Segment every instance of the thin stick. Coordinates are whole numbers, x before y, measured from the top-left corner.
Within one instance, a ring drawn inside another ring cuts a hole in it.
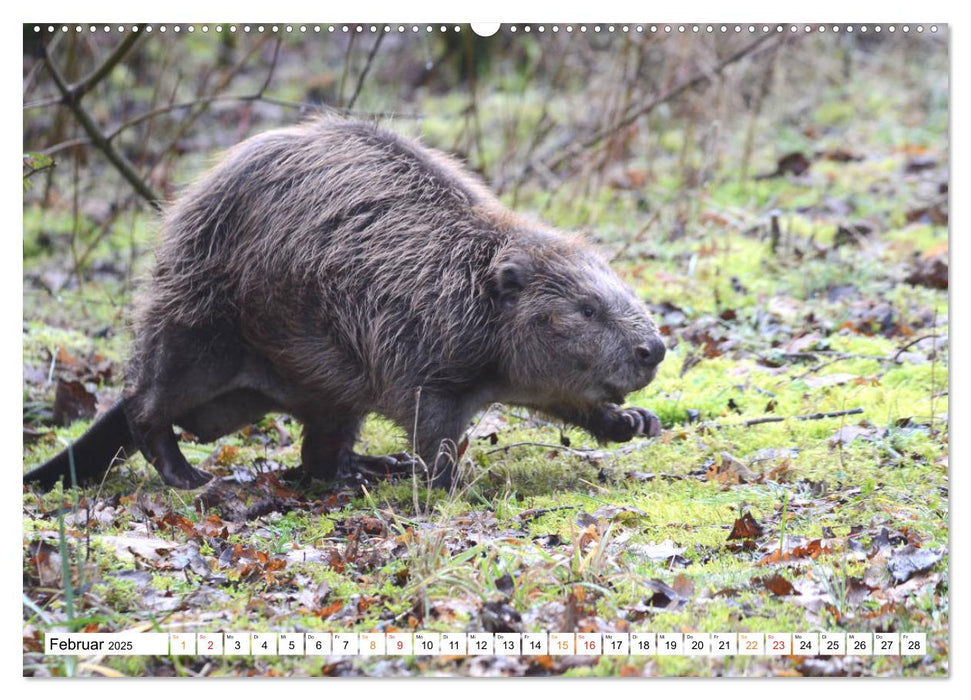
[[[924,340],[939,337],[939,335],[935,332],[917,338],[909,342],[897,350],[893,357],[893,362],[900,364],[899,357],[902,353],[914,345]],[[935,324],[936,322],[936,313],[935,315]],[[936,346],[934,349],[936,355]]]
[[[936,362],[938,353],[935,342],[935,346],[931,356],[931,367],[930,378],[931,382],[930,391],[930,412],[929,431],[933,436],[934,432],[934,398],[935,376]],[[937,337],[937,308],[935,305],[932,330],[933,332],[931,337]]]
[[[352,109],[363,87],[367,75],[375,58],[377,52],[385,35],[384,33],[379,33],[377,39],[368,55],[366,63],[358,79],[354,92],[351,97],[346,106],[348,110]]]
[[[182,120],[174,135],[160,152],[162,156],[151,169],[150,174],[167,162],[173,152],[176,145],[208,108],[208,103],[201,103],[200,108],[195,110]],[[261,37],[259,41],[233,66],[221,76],[212,93],[217,94],[221,93],[246,65],[249,61],[262,47],[269,38]],[[275,69],[277,53],[280,41],[278,38],[276,47],[266,78],[263,83],[264,87],[269,84]]]
[[[720,75],[725,68],[752,53],[767,40],[775,36],[775,33],[766,33],[722,61],[710,71],[698,74],[688,80],[680,82],[672,88],[630,112],[617,121],[597,131],[586,139],[563,151],[548,162],[528,163],[524,169],[521,178],[541,164],[547,170],[553,170],[561,164],[580,155],[584,151],[596,145],[605,138],[626,127],[663,104],[694,88],[711,81],[716,76]]]
[[[343,103],[344,90],[350,66],[350,59],[356,34],[351,32],[348,44],[345,51],[343,69],[337,95],[337,103],[342,105]]]
[[[792,377],[793,381],[799,380],[828,366],[851,359],[855,359],[857,358],[841,357],[836,358],[818,364],[799,374]]]
[[[940,337],[938,333],[931,333],[915,339],[902,346],[891,356],[864,355],[851,353],[841,353],[834,358],[818,364],[797,375],[792,376],[793,381],[801,379],[835,363],[853,359],[867,359],[889,363],[901,364],[900,355],[915,344],[927,339]],[[805,359],[814,358],[814,354],[826,354],[834,351],[812,351],[805,353],[793,353],[784,356],[792,359]]]
[[[828,412],[820,412],[809,414],[790,416],[764,416],[740,422],[728,423],[702,423],[701,426],[710,429],[718,429],[736,427],[747,427],[767,423],[782,422],[786,420],[818,420],[827,418],[838,417],[861,414],[865,411],[862,407],[847,410]]]
[[[108,75],[141,36],[146,25],[137,25],[138,31],[133,31],[126,36],[104,62],[87,76],[71,86],[74,99],[78,100],[92,89]]]
[[[626,454],[642,448],[653,443],[653,437],[627,444],[615,450],[609,451],[594,449],[579,449],[556,444],[537,442],[524,441],[512,443],[487,450],[481,454],[488,455],[503,452],[520,447],[538,447],[555,450],[582,457],[591,458],[603,458],[620,454]],[[830,412],[821,412],[791,416],[764,416],[740,422],[730,423],[701,423],[700,427],[708,429],[719,429],[735,427],[747,427],[767,423],[782,422],[786,420],[814,420],[860,414],[864,412],[863,408],[856,408],[847,410]]]
[[[561,451],[580,456],[589,456],[592,454],[599,454],[603,452],[599,450],[578,449],[557,444],[546,443],[526,441],[521,441],[498,447],[485,451],[483,454],[487,455],[507,451],[519,447],[539,447]]]

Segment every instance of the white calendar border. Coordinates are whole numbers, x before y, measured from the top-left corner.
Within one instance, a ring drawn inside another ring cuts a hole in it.
[[[729,14],[722,3],[706,0],[672,8],[637,5],[628,1],[604,0],[595,3],[545,2],[525,5],[519,0],[494,0],[482,5],[457,5],[447,0],[413,0],[406,5],[388,0],[369,0],[369,4],[332,5],[325,10],[329,21],[410,21],[430,18],[452,21],[600,21],[658,14],[658,21],[771,20],[779,16],[778,2],[736,0]],[[272,10],[252,0],[220,1],[203,4],[174,0],[156,5],[95,7],[62,0],[49,0],[41,9],[22,3],[11,6],[21,23],[43,19],[122,18],[130,22],[151,21],[219,20],[228,16],[262,17],[268,13],[290,15],[299,20],[319,11],[296,1],[290,9],[276,2]],[[942,22],[956,22],[955,3],[931,0],[919,3],[886,0],[878,7],[819,0],[811,5],[795,5],[784,9],[785,18],[796,21],[871,22],[874,18],[913,19],[915,14]],[[20,394],[20,378],[8,370],[5,390],[0,430],[6,430],[4,445],[18,445],[17,423],[22,407],[13,403]],[[13,520],[21,515],[20,489],[7,488],[7,503],[0,513],[7,520],[8,561],[22,555],[21,524]],[[735,679],[733,683],[719,685],[719,698],[767,696],[778,688],[752,679]],[[421,698],[454,697],[456,685],[439,683],[434,679],[408,679],[409,692],[421,693]],[[63,699],[64,691],[57,683],[30,683],[30,700]],[[953,139],[952,173],[967,173],[968,158],[967,139]],[[457,679],[468,699],[494,698],[495,686]],[[818,699],[819,684],[786,684],[787,700]],[[971,562],[965,557],[951,560],[949,580],[971,581]],[[907,689],[910,694],[928,690],[939,695],[944,688],[937,679],[908,679]],[[971,629],[968,606],[954,606],[950,611],[950,629]],[[952,66],[969,65],[967,41],[954,41],[949,48]],[[23,679],[20,656],[11,653],[2,654],[5,676]],[[950,94],[952,114],[970,114],[967,89]],[[22,294],[22,280],[16,275],[5,273],[6,299],[18,299]],[[21,240],[8,235],[3,260],[22,261]],[[8,574],[4,579],[4,600],[17,601],[22,582]],[[15,187],[7,187],[0,194],[8,203],[4,211],[21,211],[20,194]],[[5,605],[7,635],[12,636],[15,618],[20,629],[24,623],[17,605]],[[20,43],[10,35],[1,49],[7,53],[6,66],[19,59]],[[586,692],[617,690],[611,679],[590,679],[584,685]],[[969,389],[967,369],[953,365],[950,369],[951,384]],[[4,95],[19,95],[19,72],[6,71]],[[960,542],[969,538],[968,518],[952,519],[952,531]],[[959,348],[969,345],[966,326],[957,323],[951,328],[952,340]],[[7,355],[14,358],[22,353],[19,336],[7,334]],[[506,686],[534,692],[533,679],[505,679]],[[21,309],[9,303],[6,328],[12,328],[11,320],[19,324]],[[960,441],[950,446],[951,458],[959,462],[966,449]],[[181,684],[178,692],[189,697],[204,692],[198,686]],[[950,252],[959,264],[966,256],[967,244],[959,244]],[[113,681],[91,677],[84,685],[94,690]],[[8,163],[22,147],[8,137]],[[8,110],[5,133],[13,133],[15,116]],[[953,299],[967,283],[954,278]],[[951,678],[963,677],[964,668],[950,668]],[[311,683],[318,679],[292,679],[290,684]],[[7,31],[20,31],[12,21],[7,21]],[[964,480],[952,484],[966,494]],[[841,679],[833,679],[826,688],[840,686]],[[678,679],[680,690],[692,679]],[[958,223],[967,217],[958,207]]]

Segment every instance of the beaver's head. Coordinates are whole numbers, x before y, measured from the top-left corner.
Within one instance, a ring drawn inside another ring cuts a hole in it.
[[[492,264],[492,288],[500,324],[500,340],[505,374],[513,386],[530,394],[524,403],[536,406],[559,404],[586,405],[623,402],[625,396],[651,383],[667,350],[645,305],[590,245],[540,235],[526,245],[512,247],[502,252]]]

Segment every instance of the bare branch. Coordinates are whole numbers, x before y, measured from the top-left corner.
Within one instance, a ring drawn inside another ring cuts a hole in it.
[[[63,104],[63,98],[59,96],[54,97],[43,98],[23,104],[23,110],[25,111],[38,108],[42,108]],[[39,65],[43,65],[43,61],[37,64]]]
[[[104,62],[87,76],[71,86],[74,99],[78,100],[103,80],[128,52],[142,35],[145,25],[139,24],[125,38],[108,57]]]
[[[349,39],[345,52],[342,73],[337,94],[337,104],[343,104],[343,100],[344,90],[350,66],[350,58],[354,43],[356,33],[351,33]]]
[[[148,203],[156,209],[160,209],[159,198],[145,181],[140,177],[131,164],[107,139],[93,118],[84,108],[81,103],[82,92],[69,85],[54,63],[45,46],[43,55],[44,61],[65,104],[72,112],[88,136],[92,145],[102,152],[119,172]],[[121,57],[116,49],[109,58],[114,66]],[[108,73],[97,68],[90,76],[102,78]],[[82,84],[86,84],[86,89],[93,87],[95,83],[87,78]]]
[[[902,354],[911,347],[925,340],[940,337],[936,332],[931,334],[923,335],[907,343],[898,349],[894,355],[892,361],[901,365],[900,356]]]
[[[261,98],[272,80],[275,70],[277,62],[282,41],[282,39],[278,38],[275,45],[273,54],[266,78],[256,94],[256,98]]]
[[[700,426],[709,429],[719,429],[737,427],[747,427],[761,424],[777,422],[782,422],[786,420],[814,420],[860,414],[864,413],[864,408],[855,408],[853,409],[830,412],[820,412],[809,414],[790,416],[764,416],[740,422],[726,423],[704,423]]]
[[[721,74],[725,68],[747,56],[753,52],[769,39],[776,37],[776,33],[765,33],[744,47],[722,61],[710,71],[698,74],[688,80],[683,81],[648,102],[643,104],[628,112],[618,120],[595,132],[590,136],[568,148],[549,160],[527,163],[519,178],[525,178],[531,171],[540,170],[552,171],[564,162],[577,157],[586,150],[598,144],[604,139],[626,127],[663,104],[692,89],[711,81],[714,77]]]
[[[505,452],[518,447],[537,447],[565,452],[569,454],[588,457],[592,454],[601,452],[597,450],[579,449],[557,444],[527,441],[521,441],[497,447],[484,451],[483,454],[487,455],[496,453]]]
[[[223,102],[260,102],[303,111],[325,111],[348,116],[421,120],[425,116],[418,114],[383,112],[368,112],[338,109],[322,104],[285,100],[261,94],[251,94],[247,95],[212,95],[182,102],[161,106],[138,115],[118,125],[106,134],[106,138],[110,141],[114,140],[119,134],[147,120],[163,114],[208,104]],[[76,140],[86,144],[87,139],[76,139],[49,147],[43,154],[49,155],[48,151],[54,151],[76,145]]]
[[[352,109],[363,87],[364,82],[374,60],[385,34],[380,32],[369,54],[364,68],[359,76],[354,92],[351,97],[346,106],[348,110]]]

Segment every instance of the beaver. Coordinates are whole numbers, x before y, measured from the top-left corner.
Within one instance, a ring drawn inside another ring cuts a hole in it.
[[[209,443],[273,412],[287,413],[303,424],[302,471],[308,477],[331,479],[355,468],[427,468],[433,486],[450,487],[455,481],[460,440],[476,412],[495,402],[525,406],[586,430],[600,441],[628,441],[636,435],[657,436],[660,421],[647,409],[621,406],[626,395],[649,384],[665,354],[665,346],[645,305],[589,244],[506,209],[491,192],[452,158],[369,122],[324,115],[293,127],[263,132],[235,146],[165,211],[154,273],[135,307],[133,343],[123,397],[70,448],[24,476],[48,488],[73,471],[78,480],[103,475],[115,458],[140,450],[167,485],[188,490],[205,484],[211,475],[190,465],[180,451],[173,425]],[[382,414],[406,430],[415,454],[371,457],[352,451],[362,422],[369,413]]]

